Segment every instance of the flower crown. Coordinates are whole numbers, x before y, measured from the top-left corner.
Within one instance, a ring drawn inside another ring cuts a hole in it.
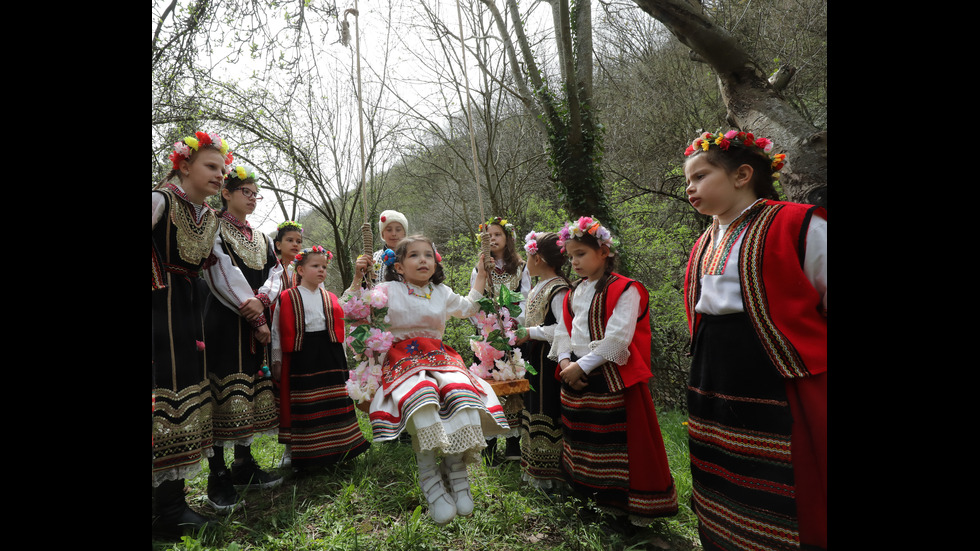
[[[260,186],[256,180],[256,175],[254,171],[239,165],[224,176],[226,180],[233,178],[236,178],[240,180],[244,180],[251,179],[258,189]]]
[[[225,157],[223,170],[227,174],[230,170],[230,166],[233,161],[233,157],[228,142],[215,133],[196,132],[194,137],[187,136],[180,141],[174,143],[174,151],[169,155],[169,159],[172,161],[173,169],[179,169],[179,164],[182,160],[187,159],[195,152],[199,151],[201,147],[205,147],[210,146],[218,150]]]
[[[765,137],[755,138],[754,134],[735,130],[730,130],[722,135],[719,131],[714,134],[707,132],[703,133],[686,148],[684,155],[689,156],[700,150],[707,151],[711,145],[715,145],[726,152],[732,144],[758,149],[770,159],[773,172],[773,179],[778,179],[779,175],[777,171],[785,165],[785,154],[771,154],[774,145],[772,141]]]
[[[561,252],[565,253],[565,243],[569,240],[574,240],[582,237],[586,234],[590,234],[596,238],[600,245],[605,245],[612,249],[614,248],[614,240],[612,235],[607,228],[603,227],[597,218],[585,217],[581,217],[575,222],[567,221],[558,233],[559,237],[557,243],[560,248]]]
[[[525,236],[525,241],[524,250],[530,255],[536,255],[538,250],[537,237],[536,233],[532,231]]]
[[[496,224],[500,226],[510,233],[513,240],[516,241],[516,231],[513,225],[503,218],[498,216],[491,219],[484,223],[479,225],[479,231],[481,232],[489,230],[489,226]]]
[[[328,261],[332,260],[333,254],[331,251],[327,250],[321,246],[313,246],[313,247],[302,249],[294,258],[292,262],[293,266],[298,266],[301,261],[309,254],[321,254],[325,256]]]
[[[299,231],[302,236],[303,230],[302,226],[299,222],[291,221],[287,220],[277,225],[277,230],[280,231],[286,230],[287,231]]]

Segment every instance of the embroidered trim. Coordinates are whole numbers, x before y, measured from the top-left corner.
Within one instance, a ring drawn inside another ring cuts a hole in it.
[[[254,270],[261,270],[265,268],[268,252],[268,246],[264,235],[259,232],[253,232],[247,223],[243,224],[225,211],[222,215],[220,226],[220,234],[224,242],[241,258],[245,265]]]
[[[795,348],[783,334],[776,328],[769,311],[762,276],[762,261],[766,237],[773,220],[782,207],[781,205],[771,205],[760,212],[746,232],[741,248],[739,262],[740,277],[742,284],[743,303],[762,344],[782,377],[792,378],[809,376],[810,374]]]
[[[177,230],[176,234],[178,249],[181,259],[190,264],[198,265],[210,255],[214,242],[214,236],[218,229],[218,220],[212,208],[206,204],[199,221],[195,217],[194,207],[172,183],[167,183],[160,191],[164,192],[170,199],[170,220]],[[174,200],[180,197],[180,201]]]
[[[293,326],[295,329],[295,337],[293,351],[301,351],[305,332],[305,317],[303,300],[298,287],[293,287],[288,290],[290,300],[293,306]]]
[[[519,291],[524,266],[524,262],[522,260],[518,265],[514,274],[507,273],[507,272],[500,268],[495,267],[494,270],[490,273],[491,281],[497,286],[506,284],[512,291]]]
[[[708,242],[708,252],[703,258],[701,267],[702,275],[722,275],[732,249],[739,237],[754,217],[768,201],[763,199],[742,213],[729,225],[720,241],[719,246],[715,249],[713,237]],[[717,218],[713,220],[709,233],[712,237],[719,224]]]
[[[536,293],[530,294],[526,303],[525,326],[532,327],[540,325],[544,322],[552,297],[553,293],[562,288],[566,289],[569,287],[560,277],[557,276],[547,281],[540,287]]]
[[[602,291],[595,295],[589,309],[590,350],[595,348],[591,344],[604,338],[604,315],[609,286],[620,278],[616,274],[610,274]],[[607,361],[598,367],[605,379],[610,392],[619,392],[625,388],[618,366],[614,362]]]

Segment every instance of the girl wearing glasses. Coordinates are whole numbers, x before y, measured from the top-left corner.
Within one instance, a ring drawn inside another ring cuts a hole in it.
[[[251,442],[256,435],[276,434],[279,422],[272,381],[262,370],[266,348],[271,338],[268,307],[280,290],[282,269],[270,240],[262,233],[253,229],[246,220],[261,199],[254,172],[239,166],[228,174],[220,194],[223,207],[219,214],[219,230],[215,237],[213,252],[215,261],[205,269],[205,278],[211,290],[205,309],[205,330],[207,337],[205,356],[213,400],[214,455],[209,459],[208,502],[219,511],[233,510],[240,501],[236,489],[273,487],[281,483],[281,478],[261,471],[251,454]],[[226,468],[224,446],[234,446],[234,459],[230,469]]]

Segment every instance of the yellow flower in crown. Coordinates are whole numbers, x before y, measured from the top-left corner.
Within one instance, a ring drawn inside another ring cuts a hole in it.
[[[244,167],[238,165],[235,169],[238,179],[242,180],[246,179],[247,175],[247,172]]]
[[[183,139],[184,143],[196,151],[199,149],[199,143],[197,139],[193,137],[188,136]]]

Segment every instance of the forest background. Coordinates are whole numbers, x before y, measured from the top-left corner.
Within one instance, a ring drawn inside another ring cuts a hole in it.
[[[682,168],[684,148],[701,132],[735,127],[769,137],[789,159],[781,180],[785,199],[826,205],[827,55],[827,0],[535,0],[363,0],[359,4],[312,0],[155,0],[153,4],[152,119],[152,181],[155,186],[168,173],[171,144],[199,129],[217,133],[231,142],[237,163],[255,168],[264,200],[249,222],[268,235],[284,219],[302,222],[305,246],[322,245],[336,254],[327,286],[337,294],[351,283],[353,259],[363,250],[360,228],[367,212],[379,248],[376,222],[381,210],[394,209],[406,214],[411,230],[432,237],[443,257],[450,287],[464,293],[478,253],[476,227],[488,217],[503,216],[516,226],[520,246],[527,231],[557,231],[565,220],[592,214],[611,227],[621,244],[619,271],[642,282],[650,292],[655,401],[660,408],[684,408],[688,336],[681,285],[690,247],[711,220],[696,213],[687,202]],[[472,327],[460,321],[447,327],[446,342],[465,351]]]

